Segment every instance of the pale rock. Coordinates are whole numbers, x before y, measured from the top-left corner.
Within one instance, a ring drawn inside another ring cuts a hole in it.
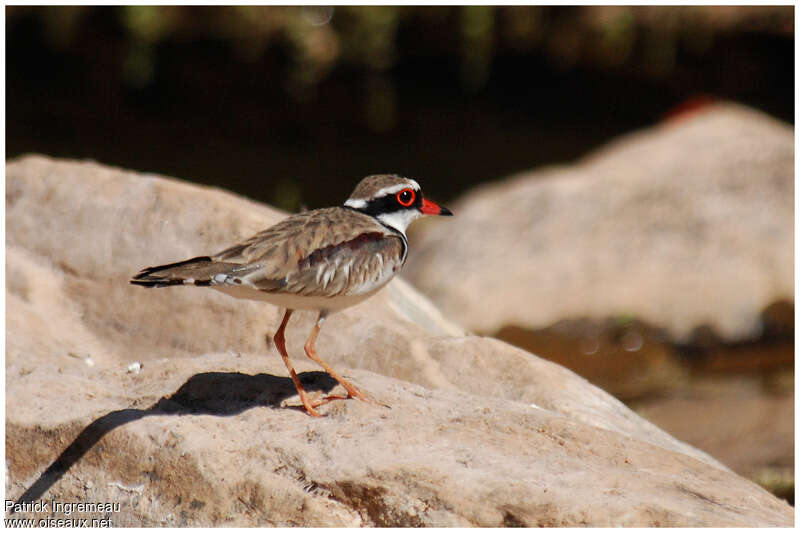
[[[575,164],[538,169],[473,189],[452,205],[458,226],[427,224],[411,251],[406,276],[452,319],[472,331],[495,334],[506,325],[534,330],[549,327],[562,320],[630,316],[666,330],[675,341],[688,342],[697,328],[708,325],[724,341],[748,340],[761,334],[761,312],[774,301],[794,301],[794,128],[759,112],[731,104],[718,104],[615,140]]]
[[[119,502],[122,510],[109,516],[115,526],[361,526],[646,525],[679,526],[790,526],[793,508],[699,451],[669,436],[572,372],[496,340],[467,335],[400,278],[366,303],[329,318],[317,343],[321,356],[390,408],[353,401],[334,401],[320,408],[326,417],[315,420],[302,412],[292,384],[274,348],[263,343],[279,324],[280,311],[266,304],[232,299],[213,291],[191,287],[147,290],[127,284],[129,277],[143,267],[214,252],[277,221],[283,214],[230,193],[82,162],[27,157],[6,164],[7,291],[6,422],[7,498],[34,497],[73,502]],[[301,354],[314,315],[300,312],[288,327],[289,352],[309,389],[328,391],[336,384]],[[96,363],[91,368],[69,353],[86,354]],[[127,371],[131,360],[141,364],[139,373]]]

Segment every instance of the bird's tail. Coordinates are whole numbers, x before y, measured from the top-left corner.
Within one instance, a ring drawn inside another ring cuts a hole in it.
[[[211,285],[215,275],[228,272],[237,265],[229,263],[215,261],[207,256],[202,256],[175,263],[145,268],[131,279],[130,283],[150,288],[156,288],[177,285],[195,285],[204,286]]]

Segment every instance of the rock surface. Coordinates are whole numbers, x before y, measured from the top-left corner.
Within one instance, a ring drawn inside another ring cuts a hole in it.
[[[657,421],[660,426],[701,449],[711,451],[731,469],[751,479],[762,479],[765,472],[792,472],[794,467],[794,375],[779,374],[771,376],[736,376],[695,378],[690,389],[669,397],[656,398],[635,407],[636,412],[649,420]]]
[[[315,526],[376,525],[590,525],[743,526],[792,525],[793,509],[700,451],[669,436],[572,372],[499,341],[466,335],[400,279],[372,299],[328,319],[317,344],[322,356],[392,409],[351,401],[334,401],[320,409],[329,416],[313,420],[294,407],[299,403],[276,351],[263,346],[264,333],[276,328],[280,312],[269,305],[230,299],[213,291],[190,288],[146,290],[126,284],[129,276],[142,267],[215,251],[278,220],[279,212],[224,192],[85,163],[30,157],[6,164],[7,284],[6,423],[7,497],[67,502],[120,502],[121,510],[108,515],[114,525],[292,525]],[[288,346],[296,366],[311,389],[330,390],[335,383],[299,354],[313,317],[302,313],[288,325]],[[44,512],[31,516],[65,516]]]
[[[478,188],[451,206],[459,221],[458,232],[445,225],[431,225],[413,249],[405,275],[443,310],[444,314],[472,331],[494,334],[506,325],[535,329],[553,326],[561,320],[629,316],[666,330],[677,342],[688,342],[696,328],[709,327],[726,342],[756,337],[760,332],[762,311],[774,301],[793,301],[794,128],[755,111],[729,104],[718,104],[619,139],[576,164],[533,171]]]

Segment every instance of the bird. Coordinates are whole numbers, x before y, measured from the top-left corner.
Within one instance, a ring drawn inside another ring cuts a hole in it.
[[[245,240],[214,255],[200,256],[174,263],[145,268],[129,280],[132,284],[149,288],[180,286],[208,287],[237,298],[264,301],[285,309],[281,323],[273,338],[306,412],[309,416],[321,416],[316,408],[332,400],[354,398],[371,403],[379,403],[344,378],[319,357],[315,345],[321,327],[328,316],[364,301],[385,286],[405,264],[409,247],[406,230],[411,222],[424,215],[452,216],[452,211],[425,198],[416,180],[395,174],[377,174],[362,178],[343,205],[296,213]],[[286,348],[285,331],[289,320],[295,310],[316,311],[317,318],[304,346],[305,354],[320,366],[346,390],[348,396],[309,397],[290,361]]]

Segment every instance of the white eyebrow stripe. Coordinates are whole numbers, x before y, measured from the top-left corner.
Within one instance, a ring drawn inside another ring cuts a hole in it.
[[[393,194],[407,188],[411,188],[418,192],[420,188],[417,182],[409,178],[409,183],[403,183],[382,188],[372,197],[377,198],[384,196]]]

